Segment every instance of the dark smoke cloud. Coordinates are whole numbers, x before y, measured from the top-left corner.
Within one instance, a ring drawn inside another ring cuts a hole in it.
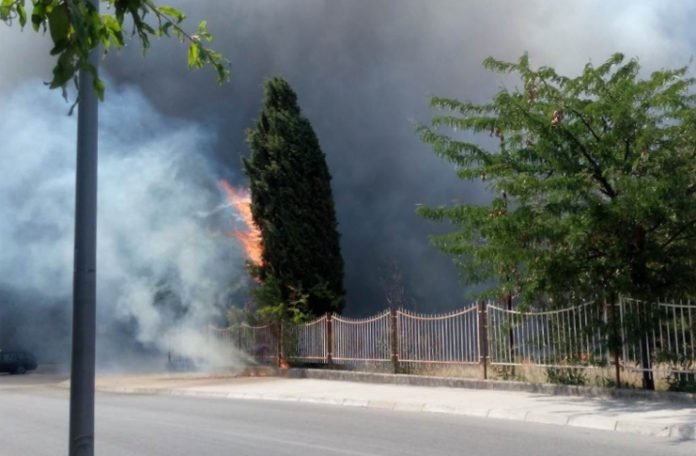
[[[210,74],[187,75],[181,64],[181,49],[175,45],[163,45],[151,54],[161,56],[142,63],[138,74],[132,73],[134,55],[112,60],[108,68],[122,79],[139,84],[158,108],[175,115],[196,116],[218,127],[219,140],[211,156],[224,169],[238,170],[239,156],[247,153],[242,134],[258,111],[264,78],[278,73],[286,77],[297,91],[302,108],[315,127],[334,177],[334,188],[346,264],[349,313],[364,314],[385,306],[380,279],[389,263],[394,261],[403,271],[409,294],[420,309],[429,310],[462,306],[466,296],[450,260],[428,245],[426,237],[443,228],[423,221],[413,214],[416,203],[436,204],[484,198],[480,188],[457,181],[451,168],[433,155],[414,135],[414,123],[428,121],[428,96],[436,94],[483,100],[505,81],[482,70],[480,62],[489,55],[512,60],[528,50],[535,62],[557,66],[563,71],[576,71],[590,59],[600,62],[617,49],[641,57],[646,65],[685,64],[691,54],[684,30],[675,36],[673,24],[682,24],[691,11],[668,9],[657,2],[603,2],[417,1],[295,1],[263,0],[251,2],[177,2],[196,19],[207,17],[218,46],[232,59],[233,84],[216,90]]]
[[[439,95],[484,101],[508,80],[485,72],[479,63],[488,55],[511,60],[528,50],[534,64],[551,65],[565,72],[576,72],[589,60],[599,63],[616,51],[639,57],[646,69],[687,64],[693,53],[694,36],[691,27],[696,11],[685,2],[637,1],[504,1],[394,0],[390,1],[280,0],[230,1],[202,0],[173,2],[189,13],[191,22],[207,17],[216,47],[232,59],[232,83],[217,89],[212,72],[189,73],[185,68],[185,48],[173,41],[157,41],[144,60],[136,45],[108,57],[104,66],[113,79],[106,97],[116,98],[114,87],[136,84],[154,107],[153,118],[164,112],[167,122],[183,121],[201,126],[210,133],[210,142],[195,150],[207,160],[211,176],[196,177],[197,185],[210,191],[217,176],[228,177],[236,183],[244,183],[239,160],[248,152],[243,136],[259,109],[264,77],[282,75],[296,88],[301,106],[317,132],[331,170],[346,266],[349,314],[366,314],[386,306],[380,276],[388,274],[389,264],[395,263],[402,271],[411,304],[422,312],[452,308],[465,304],[467,290],[460,285],[452,262],[429,245],[426,236],[447,228],[420,220],[415,214],[416,204],[445,204],[454,200],[481,201],[487,197],[480,186],[458,182],[450,165],[435,157],[414,133],[414,124],[429,120],[428,96]],[[0,61],[10,63],[0,71],[0,86],[7,94],[30,73],[48,80],[44,46],[22,34],[0,30],[0,40],[22,45],[0,47]],[[122,106],[124,117],[135,108]]]

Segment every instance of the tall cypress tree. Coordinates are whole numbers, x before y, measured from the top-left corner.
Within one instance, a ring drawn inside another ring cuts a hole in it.
[[[343,265],[331,186],[331,176],[317,138],[308,120],[301,114],[296,95],[286,81],[277,76],[266,82],[262,112],[247,137],[251,152],[250,157],[244,160],[245,170],[250,180],[253,217],[262,234],[263,258],[262,264],[255,267],[256,274],[261,283],[257,294],[261,306],[280,306],[285,310],[296,310],[305,315],[320,315],[326,312],[340,312],[344,306]]]

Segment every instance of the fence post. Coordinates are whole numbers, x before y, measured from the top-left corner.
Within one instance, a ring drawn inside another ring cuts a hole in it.
[[[277,326],[278,324],[278,329],[277,352],[277,367],[282,367],[284,358],[283,335],[283,325],[282,320],[279,320]]]
[[[327,359],[326,359],[328,367],[333,367],[332,351],[333,343],[333,325],[332,314],[330,311],[327,315],[326,323],[327,327],[326,333],[327,355]]]
[[[509,359],[512,364],[511,367],[511,371],[514,378],[515,375],[515,344],[514,329],[515,323],[514,319],[516,315],[512,313],[513,308],[512,301],[512,295],[509,291],[506,298],[506,306],[509,313],[509,317],[510,327],[508,331],[509,345]]]
[[[488,358],[488,335],[487,312],[486,300],[478,301],[479,326],[478,324],[479,332],[479,356],[482,367],[483,375],[483,379],[487,381],[488,375],[487,376]]]
[[[397,309],[393,306],[390,310],[390,320],[389,318],[390,326],[390,337],[391,359],[393,366],[394,373],[398,373],[399,369],[398,352],[398,343],[397,320]]]
[[[615,313],[616,312],[615,303],[605,301],[604,312],[604,318],[608,328],[608,343],[610,350],[613,354],[615,370],[615,380],[617,389],[621,387],[620,362],[620,358],[619,351],[622,345],[621,335],[618,320]]]
[[[243,350],[243,337],[242,333],[243,329],[243,325],[240,323],[238,326],[237,342],[238,346],[238,349],[241,353]]]
[[[655,388],[651,356],[650,329],[650,318],[649,314],[652,303],[644,301],[639,301],[636,306],[639,313],[639,326],[641,333],[640,341],[641,363],[641,367],[643,371],[643,388],[647,390],[654,390]]]

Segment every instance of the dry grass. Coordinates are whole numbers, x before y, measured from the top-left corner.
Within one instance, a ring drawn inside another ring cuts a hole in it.
[[[577,367],[571,366],[552,369],[527,363],[515,366],[499,366],[489,365],[487,371],[487,378],[491,380],[518,381],[534,383],[550,383],[573,384],[602,387],[616,387],[615,367],[611,365],[603,367],[594,366],[586,367]],[[478,364],[448,364],[426,363],[407,363],[403,362],[399,364],[398,373],[405,374],[454,378],[483,379],[483,367]],[[338,365],[334,367],[348,370],[373,373],[394,373],[394,368],[391,362],[382,363],[355,363],[348,365]],[[642,372],[636,369],[622,369],[620,373],[621,388],[638,389],[642,388]],[[668,366],[655,366],[655,386],[657,391],[666,391],[669,386],[667,379],[669,372]]]
[[[616,375],[614,365],[598,366],[565,366],[553,368],[535,365],[529,362],[524,362],[519,365],[513,366],[487,365],[487,378],[491,380],[518,381],[533,383],[549,383],[611,388],[616,387]],[[404,374],[480,380],[484,378],[483,367],[479,364],[456,364],[400,362],[396,373]],[[659,391],[678,390],[692,392],[696,389],[696,372],[692,369],[685,369],[688,373],[683,376],[686,380],[679,385],[679,379],[671,372],[678,367],[668,363],[653,364],[655,389]],[[371,373],[394,373],[394,365],[389,361],[382,362],[337,362],[329,368]],[[641,389],[643,381],[642,373],[637,366],[622,366],[620,373],[620,388]],[[314,365],[310,367],[326,368],[326,365]]]

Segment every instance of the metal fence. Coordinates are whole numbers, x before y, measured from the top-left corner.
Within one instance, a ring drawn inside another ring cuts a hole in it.
[[[662,302],[652,303],[624,297],[620,299],[618,304],[620,321],[621,335],[623,341],[622,358],[624,369],[636,371],[661,371],[663,375],[691,373],[696,372],[696,303],[688,302]]]
[[[303,361],[326,362],[328,359],[327,314],[317,319],[309,322],[296,324],[287,324],[283,325],[283,354],[288,360]]]
[[[597,311],[597,307],[591,302],[560,310],[538,311],[523,311],[511,310],[492,305],[487,306],[489,356],[491,365],[515,365],[530,364],[547,367],[559,367],[605,365],[607,361],[607,338],[601,322],[607,321],[605,313]]]
[[[486,379],[486,366],[537,366],[548,369],[610,367],[616,370],[616,383],[621,385],[620,372],[645,371],[658,372],[663,376],[685,375],[688,381],[696,381],[696,304],[689,302],[665,302],[649,303],[623,297],[615,304],[608,306],[589,303],[558,310],[514,310],[493,304],[477,303],[457,311],[441,314],[423,314],[401,309],[387,310],[372,317],[357,319],[328,314],[308,323],[259,326],[238,325],[230,328],[209,330],[214,337],[261,360],[270,360],[282,357],[294,362],[315,362],[331,364],[377,363],[392,362],[396,370],[400,364],[481,364]],[[616,342],[613,350],[609,345],[610,334]]]
[[[243,323],[225,328],[208,327],[208,337],[213,339],[220,343],[234,348],[260,361],[274,361],[278,355],[278,340],[279,334],[276,326],[270,324],[266,325],[254,326]]]
[[[335,316],[331,317],[332,333],[332,361],[337,363],[344,362],[378,362],[391,360],[391,351],[390,332],[393,324],[390,311],[386,311],[369,318],[357,319]]]
[[[448,313],[432,315],[415,313],[405,310],[397,310],[398,346],[397,354],[399,362],[416,363],[465,364],[478,364],[480,360],[479,333],[479,314],[477,305],[465,309]]]

